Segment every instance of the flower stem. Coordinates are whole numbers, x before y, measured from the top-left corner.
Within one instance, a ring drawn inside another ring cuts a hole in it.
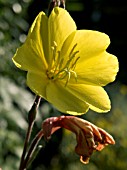
[[[24,162],[24,166],[26,169],[29,165],[29,162],[31,162],[32,156],[33,156],[39,142],[43,136],[44,134],[43,135],[43,130],[41,129],[35,137],[32,142],[27,153],[27,154],[26,158]]]
[[[37,96],[36,97],[32,106],[29,112],[28,117],[29,123],[27,131],[25,140],[24,145],[24,146],[21,158],[19,170],[24,170],[24,162],[27,150],[27,149],[31,135],[31,134],[35,120],[37,111],[40,101],[41,97]]]
[[[51,0],[51,1],[48,8],[48,16],[49,16],[53,8],[57,6],[65,9],[65,0]]]

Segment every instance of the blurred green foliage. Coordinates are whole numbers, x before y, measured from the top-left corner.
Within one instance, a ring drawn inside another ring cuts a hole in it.
[[[26,87],[25,80],[26,73],[16,68],[11,59],[16,50],[25,40],[30,25],[37,13],[41,10],[47,11],[48,1],[44,0],[0,0],[0,167],[4,170],[17,170],[18,168],[23,146],[27,125],[27,114],[34,100],[34,94]],[[106,89],[107,90],[112,102],[112,108],[110,112],[106,114],[100,114],[90,111],[81,117],[86,119],[98,126],[105,129],[113,136],[116,141],[116,145],[107,147],[101,152],[95,152],[92,156],[89,165],[83,165],[79,160],[79,156],[74,153],[74,149],[76,144],[75,135],[66,130],[60,130],[52,136],[51,140],[47,144],[43,139],[40,144],[44,145],[43,147],[29,169],[32,170],[79,170],[115,170],[127,170],[127,135],[126,131],[127,109],[127,85],[121,83],[118,78],[115,82],[107,86]],[[44,119],[50,116],[57,116],[61,114],[45,101],[42,100],[39,109],[33,132],[33,137],[41,127],[41,124]],[[67,0],[67,8],[73,16],[78,15],[77,12],[82,12],[83,10],[86,12],[86,16],[90,19],[87,8],[87,2],[84,6],[82,0]],[[90,9],[93,10],[91,17],[94,27],[99,29],[100,12],[98,7],[99,3],[103,4],[104,0],[97,1],[89,1]],[[91,28],[91,24],[86,24],[86,26]],[[82,23],[77,23],[80,28]],[[79,18],[76,20],[81,22]],[[86,18],[84,16],[84,23]]]

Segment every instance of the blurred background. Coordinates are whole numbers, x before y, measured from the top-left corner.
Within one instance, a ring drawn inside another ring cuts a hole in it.
[[[127,26],[126,22],[127,14],[127,4],[126,0],[66,0],[66,8],[70,13],[72,17],[75,21],[78,29],[87,29],[96,30],[107,33],[112,41],[108,49],[109,52],[117,56],[120,64],[120,70],[115,81],[107,86],[105,88],[111,98],[112,104],[112,108],[110,112],[105,114],[100,114],[90,111],[85,115],[81,116],[81,117],[94,123],[109,132],[113,136],[116,141],[115,145],[106,147],[102,152],[95,152],[92,156],[89,164],[87,165],[82,164],[79,160],[79,156],[75,154],[74,149],[76,144],[75,135],[66,130],[60,130],[54,134],[49,142],[47,144],[43,139],[40,143],[43,147],[29,169],[30,170],[107,170],[127,170],[127,88],[127,65],[126,61],[127,53]],[[16,50],[25,40],[29,28],[37,14],[41,11],[47,12],[49,1],[47,0],[0,0],[0,167],[4,170],[17,170],[18,168],[23,146],[24,139],[27,127],[27,114],[34,100],[35,95],[28,88],[25,83],[26,79],[26,72],[20,70],[15,67],[11,60]],[[44,119],[50,116],[57,116],[61,114],[45,101],[42,100],[39,109],[36,121],[32,135],[34,136],[39,130],[41,128],[41,124]]]

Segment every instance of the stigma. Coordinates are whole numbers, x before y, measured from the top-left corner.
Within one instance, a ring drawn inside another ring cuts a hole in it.
[[[52,52],[52,56],[51,57],[52,61],[48,68],[47,72],[47,76],[49,79],[54,81],[58,79],[63,80],[65,80],[65,85],[66,87],[68,83],[72,76],[74,77],[77,82],[77,75],[75,71],[74,71],[76,67],[76,65],[80,57],[78,56],[77,58],[77,54],[80,52],[76,50],[76,48],[77,44],[74,45],[69,54],[65,59],[64,56],[61,56],[61,52],[58,50],[57,49],[57,44],[54,40],[53,45],[51,48]]]

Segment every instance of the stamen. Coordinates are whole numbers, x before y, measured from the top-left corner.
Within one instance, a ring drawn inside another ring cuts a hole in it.
[[[76,72],[71,70],[71,73],[73,73],[76,81],[77,83],[77,76]]]
[[[59,69],[60,57],[60,51],[56,52],[58,53],[58,56],[55,64],[55,68],[54,73]]]
[[[76,64],[80,57],[77,57],[73,64],[71,65],[71,69],[73,69],[74,70],[76,66]]]
[[[65,88],[66,87],[68,83],[71,78],[71,76],[72,74],[77,82],[77,75],[75,71],[74,70],[76,66],[76,64],[80,57],[76,57],[77,53],[78,53],[80,52],[75,50],[75,49],[77,45],[77,44],[74,45],[69,54],[67,62],[64,58],[63,56],[61,59],[61,52],[59,51],[57,51],[57,44],[54,40],[53,42],[53,46],[51,47],[52,51],[52,60],[51,64],[48,69],[47,74],[48,78],[53,80],[60,79],[64,79],[66,78]]]
[[[75,57],[76,53],[77,53],[79,52],[74,52],[74,53],[67,62],[64,68],[65,70],[65,68],[69,68],[69,66],[70,66],[72,61]]]
[[[70,59],[70,57],[77,45],[77,42],[73,47],[70,52],[69,57]]]
[[[62,58],[59,64],[59,69],[62,67],[64,59]]]
[[[65,86],[66,87],[69,81],[71,76],[71,72],[69,71],[67,71],[68,76],[66,81]]]

